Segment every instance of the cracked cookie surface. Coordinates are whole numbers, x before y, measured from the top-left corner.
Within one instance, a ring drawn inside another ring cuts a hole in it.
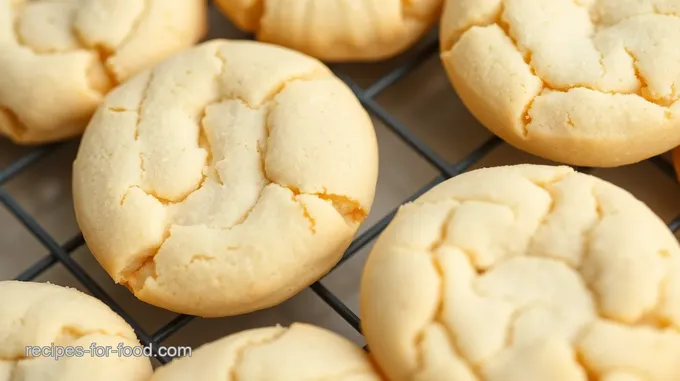
[[[539,380],[574,381],[600,380],[663,381],[680,379],[680,247],[673,234],[652,211],[626,191],[600,179],[562,167],[523,165],[482,169],[469,172],[442,183],[412,203],[404,205],[376,243],[367,261],[361,287],[362,326],[371,353],[391,381],[516,381]]]
[[[288,47],[329,62],[356,61],[372,61],[390,58],[406,50],[420,39],[437,20],[440,15],[442,0],[332,0],[326,1],[304,0],[217,0],[218,7],[240,28],[249,32],[253,32],[258,40]]]
[[[260,380],[283,381],[382,381],[364,351],[348,340],[330,331],[307,324],[296,323],[287,328],[279,326],[253,329],[236,333],[202,346],[194,351],[191,357],[182,358],[158,369],[149,381],[182,381],[192,379],[207,381],[256,381]]]
[[[446,0],[440,26],[441,58],[451,81],[462,101],[476,118],[492,132],[519,149],[555,161],[578,166],[609,167],[631,164],[665,152],[680,144],[680,44],[680,0]]]
[[[192,45],[202,37],[206,30],[205,1],[199,0],[0,0],[0,133],[20,144],[37,144],[67,139],[81,134],[89,119],[108,91],[134,74],[147,68],[174,53]]]
[[[31,356],[32,347],[58,347],[89,350],[92,343],[102,348],[108,346],[114,349],[120,344],[131,347],[140,346],[133,330],[125,321],[102,302],[77,290],[45,283],[2,281],[0,285],[0,352],[0,381],[90,381],[94,379],[104,381],[146,381],[152,374],[151,362],[147,357],[99,356],[88,354],[66,356],[63,352],[57,361],[53,354],[45,353],[38,357]]]
[[[116,282],[127,285],[140,300],[177,312],[205,316],[226,316],[266,308],[286,300],[327,273],[336,264],[372,206],[377,179],[378,148],[372,121],[350,89],[319,61],[288,49],[259,42],[214,40],[188,50],[135,77],[109,94],[86,129],[74,166],[73,188],[76,217],[91,251]]]

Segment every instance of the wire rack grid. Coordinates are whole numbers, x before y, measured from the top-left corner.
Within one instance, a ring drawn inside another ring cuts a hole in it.
[[[31,281],[59,262],[94,296],[98,298],[126,320],[135,331],[142,345],[152,348],[154,357],[161,365],[172,361],[171,357],[161,355],[158,351],[160,344],[188,324],[194,317],[181,314],[153,333],[146,332],[137,321],[116,302],[70,254],[85,244],[82,234],[78,234],[62,244],[58,243],[37,220],[18,203],[3,186],[10,180],[21,173],[65,143],[57,143],[34,148],[15,160],[0,171],[0,202],[30,233],[49,253],[16,276],[16,280]],[[495,136],[490,138],[477,147],[461,160],[450,164],[375,101],[375,97],[408,75],[438,53],[438,41],[435,39],[409,53],[409,58],[376,80],[369,86],[363,88],[347,76],[334,71],[352,90],[368,112],[378,119],[405,143],[438,171],[439,175],[401,203],[412,201],[441,182],[465,172],[500,145],[505,143]],[[323,279],[311,285],[311,290],[317,295],[358,332],[361,333],[360,320],[356,313],[346,305],[322,283]],[[383,231],[397,212],[396,208],[354,239],[333,271],[371,242]],[[658,156],[650,159],[663,173],[675,179],[675,173],[672,165],[664,157]],[[680,215],[669,223],[669,228],[674,232],[680,229]],[[590,168],[577,168],[583,172],[589,172]]]

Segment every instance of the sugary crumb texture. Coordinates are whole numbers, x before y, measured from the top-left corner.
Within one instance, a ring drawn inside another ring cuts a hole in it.
[[[246,31],[254,32],[258,40],[286,46],[326,61],[370,61],[386,59],[404,51],[420,39],[437,20],[441,13],[442,0],[343,0],[327,1],[305,0],[217,0],[218,7],[240,28]]]
[[[66,139],[80,134],[94,111],[108,91],[134,74],[152,65],[173,53],[194,44],[205,32],[205,2],[201,0],[41,0],[36,1],[18,0],[0,0],[0,132],[18,143],[33,144]]]
[[[545,158],[572,165],[609,167],[629,164],[660,154],[680,145],[680,33],[680,0],[446,0],[440,33],[443,64],[460,98],[483,125],[514,146]]]
[[[402,207],[369,256],[361,286],[362,327],[371,352],[390,380],[451,381],[516,381],[539,380],[564,381],[680,381],[680,248],[676,239],[660,219],[641,202],[619,187],[565,167],[523,165],[476,170],[445,182],[412,203]]]
[[[195,350],[191,357],[182,358],[158,369],[150,381],[220,380],[233,381],[253,381],[266,380],[291,381],[381,381],[364,351],[346,339],[330,331],[306,324],[294,324],[289,328],[277,326],[243,331],[205,345]]]
[[[76,290],[45,283],[2,281],[0,285],[0,352],[0,381],[118,381],[122,380],[137,381],[146,381],[151,377],[152,369],[150,359],[143,357],[120,357],[116,355],[105,357],[93,357],[87,354],[81,357],[63,357],[56,361],[54,357],[33,357],[26,355],[26,348],[33,346],[48,347],[52,345],[66,347],[74,347],[81,346],[87,350],[93,342],[98,346],[110,346],[115,349],[120,343],[131,347],[140,345],[131,327],[120,317],[101,301]]]
[[[371,120],[350,89],[319,61],[285,48],[257,42],[216,40],[195,47],[135,77],[109,94],[86,130],[74,166],[74,200],[77,219],[91,251],[116,282],[127,285],[141,300],[173,311],[204,316],[223,316],[248,312],[278,304],[323,276],[339,259],[371,208],[377,180],[377,141]]]

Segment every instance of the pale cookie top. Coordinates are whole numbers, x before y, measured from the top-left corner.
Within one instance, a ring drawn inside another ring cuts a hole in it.
[[[680,144],[680,0],[447,0],[441,26],[442,57],[450,77],[463,101],[486,127],[515,146],[546,158],[574,165],[593,166],[615,166],[639,161],[664,152]]]
[[[328,1],[306,0],[216,0],[218,5],[240,29],[255,33],[259,40],[283,45],[327,61],[357,61],[386,59],[401,52],[411,46],[436,22],[440,15],[442,0],[342,0]]]
[[[624,190],[602,180],[562,167],[522,165],[475,170],[444,182],[414,202],[404,205],[379,239],[369,257],[362,280],[361,299],[363,329],[371,352],[390,380],[451,381],[590,381],[680,381],[680,248],[673,234],[651,210]]]
[[[87,128],[74,167],[74,202],[78,221],[93,254],[116,281],[128,285],[139,299],[176,311],[207,316],[219,316],[250,311],[282,302],[323,275],[335,264],[370,210],[377,180],[377,141],[371,120],[349,88],[317,60],[288,49],[257,42],[216,40],[182,53],[149,71],[142,73],[109,94]]]
[[[118,83],[173,53],[195,43],[205,31],[205,2],[201,0],[46,0],[29,1],[23,0],[0,0],[0,132],[21,143],[36,143],[66,138],[80,133],[105,93]]]
[[[152,372],[150,360],[144,357],[125,357],[112,354],[107,357],[89,353],[92,344],[101,347],[118,348],[120,344],[129,347],[139,346],[133,330],[125,321],[102,302],[77,290],[44,283],[0,281],[0,381],[121,381],[147,381]],[[34,358],[32,346],[51,347],[52,345],[73,351],[82,350],[79,355],[72,354],[68,357],[65,353],[57,360],[53,353],[44,352],[41,356]]]
[[[281,381],[375,381],[381,380],[363,350],[346,339],[334,333],[311,325],[298,323],[286,328],[280,326],[254,329],[239,332],[203,346],[194,351],[191,357],[178,359],[158,369],[149,381],[223,380],[228,381],[258,381],[262,380]]]

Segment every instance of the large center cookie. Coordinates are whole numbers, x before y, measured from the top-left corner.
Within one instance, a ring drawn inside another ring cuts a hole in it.
[[[28,144],[42,143],[69,138],[81,133],[106,92],[139,71],[145,69],[172,54],[194,44],[205,33],[205,0],[199,0],[17,0],[0,0],[0,134],[7,136],[17,143]]]
[[[0,381],[121,381],[147,381],[152,374],[150,358],[132,354],[139,351],[139,344],[131,327],[102,302],[79,291],[50,284],[26,282],[4,281],[0,284],[0,367]]]
[[[462,101],[487,128],[514,146],[545,158],[574,165],[607,167],[633,163],[662,153],[680,144],[680,1],[628,0],[447,0],[441,25],[442,59],[451,80]]]
[[[377,179],[377,143],[371,120],[349,88],[318,61],[291,50],[257,42],[239,41],[211,41],[172,58],[153,69],[137,76],[109,94],[86,130],[74,167],[74,201],[77,218],[90,250],[116,282],[127,285],[139,299],[173,311],[204,316],[222,316],[248,312],[278,304],[320,278],[337,262],[371,208]]]
[[[288,328],[278,326],[252,329],[232,334],[219,340],[204,345],[193,352],[192,356],[179,359],[158,369],[149,381],[183,381],[190,380],[213,381],[263,381],[381,381],[366,353],[347,339],[327,330],[306,324],[295,323]]]
[[[389,58],[405,50],[421,38],[436,21],[440,14],[442,0],[331,0],[327,1],[307,0],[217,0],[218,7],[240,28],[254,33],[259,40],[289,47],[326,61],[371,61]]]
[[[373,248],[366,265],[361,288],[362,327],[372,354],[390,380],[449,381],[661,381],[680,380],[680,246],[672,233],[653,212],[627,192],[611,184],[565,167],[523,165],[476,170],[448,180],[412,203],[403,206]]]

